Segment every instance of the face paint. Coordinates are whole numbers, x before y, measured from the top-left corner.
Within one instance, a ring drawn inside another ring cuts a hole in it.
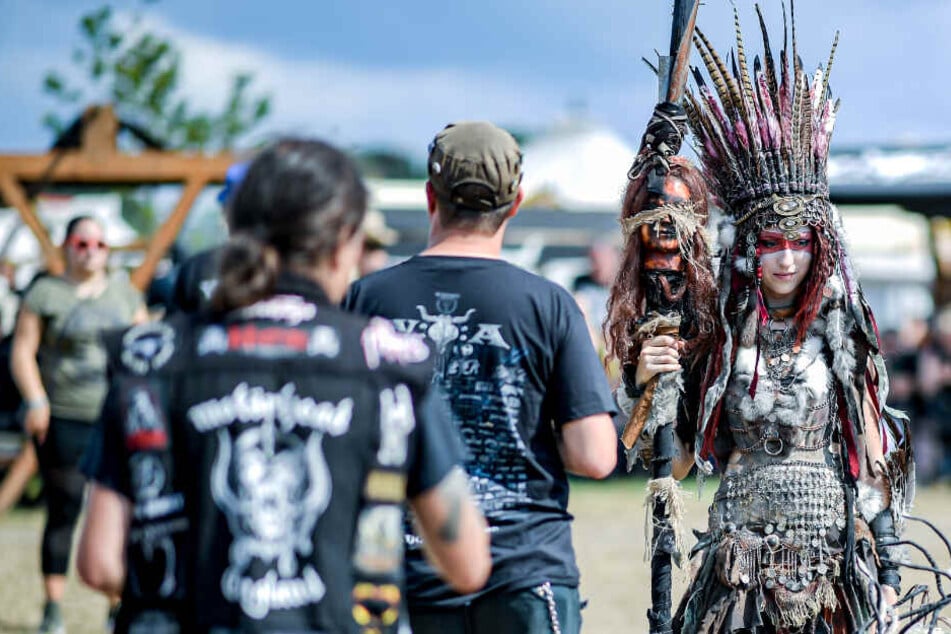
[[[681,253],[681,247],[675,226],[669,217],[645,224],[640,227],[640,235],[644,248],[643,259],[648,305],[656,306],[667,311],[673,310],[682,302],[686,288],[685,281],[685,265]],[[673,175],[668,175],[664,181],[663,193],[652,193],[645,204],[644,210],[654,210],[670,205],[690,203],[690,192],[685,182]]]
[[[812,232],[808,229],[804,229],[799,231],[798,237],[792,240],[787,239],[786,234],[782,232],[766,230],[761,231],[757,243],[758,250],[760,255],[772,254],[788,250],[793,251],[803,251],[811,254],[813,249],[813,243]]]
[[[761,281],[763,294],[771,306],[787,305],[793,302],[810,270],[813,257],[814,242],[811,230],[805,229],[800,231],[798,237],[792,240],[787,239],[785,233],[769,229],[760,232],[757,244],[757,249],[762,277]]]

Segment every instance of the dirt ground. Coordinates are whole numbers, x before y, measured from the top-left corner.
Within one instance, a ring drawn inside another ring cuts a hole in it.
[[[574,536],[582,577],[582,595],[590,601],[584,612],[584,633],[603,634],[622,632],[639,634],[647,631],[645,614],[649,606],[649,574],[645,561],[644,514],[645,481],[641,479],[618,479],[606,482],[573,482],[570,507],[575,516]],[[38,566],[39,541],[43,515],[40,510],[18,510],[0,518],[0,578],[5,580],[0,586],[0,632],[26,634],[34,632],[41,615],[41,587]],[[83,587],[72,570],[66,596],[64,608],[69,634],[97,634],[103,632],[106,604],[103,598]],[[951,486],[941,485],[919,490],[916,512],[936,523],[942,530],[951,536]],[[688,481],[685,496],[689,527],[702,528],[706,522],[706,511],[716,487],[716,481],[706,483],[702,498],[698,499],[693,481]],[[951,568],[951,557],[937,539],[916,526],[911,526],[908,535],[926,544],[945,569]],[[675,597],[683,590],[684,582],[675,575]],[[921,580],[905,574],[904,587]]]

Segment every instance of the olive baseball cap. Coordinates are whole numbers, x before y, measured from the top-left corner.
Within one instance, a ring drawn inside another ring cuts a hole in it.
[[[494,210],[514,202],[517,196],[522,176],[521,168],[522,156],[518,143],[510,133],[488,122],[480,121],[464,121],[448,125],[436,135],[429,148],[428,172],[430,181],[439,199],[460,208],[485,212]]]

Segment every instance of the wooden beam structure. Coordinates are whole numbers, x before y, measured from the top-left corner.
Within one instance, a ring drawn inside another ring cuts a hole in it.
[[[61,250],[52,243],[46,228],[36,214],[34,203],[27,194],[28,188],[44,188],[50,185],[140,186],[181,183],[184,187],[181,197],[170,215],[149,240],[143,262],[131,274],[131,282],[142,291],[147,287],[160,260],[172,245],[198,196],[205,186],[223,183],[227,170],[238,158],[229,152],[210,155],[154,150],[131,153],[119,152],[116,139],[120,126],[111,106],[89,106],[79,122],[80,131],[78,147],[57,148],[41,154],[0,154],[0,196],[6,204],[16,208],[22,220],[30,229],[39,242],[48,270],[54,274],[60,274],[64,267]]]
[[[21,183],[11,174],[0,171],[0,193],[7,202],[17,210],[22,220],[34,234],[38,241],[46,263],[47,270],[54,275],[60,275],[64,270],[64,264],[61,252],[52,242],[46,229],[38,218],[32,205],[26,196]]]

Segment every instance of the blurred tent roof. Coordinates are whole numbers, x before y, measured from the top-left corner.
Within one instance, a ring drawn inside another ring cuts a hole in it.
[[[637,148],[608,127],[575,117],[566,120],[531,138],[523,144],[525,207],[573,211],[618,213],[629,170]],[[927,146],[864,146],[857,148],[833,149],[829,163],[830,188],[833,200],[838,203],[867,205],[892,204],[929,216],[951,216],[951,144]],[[374,203],[384,209],[425,209],[425,196],[421,180],[369,179],[374,193]],[[686,155],[696,162],[691,150],[685,146]]]
[[[609,211],[615,213],[619,210],[622,195],[627,183],[627,173],[637,150],[608,128],[588,122],[573,119],[560,124],[527,142],[523,148],[525,205],[585,211]]]
[[[833,151],[829,164],[830,187],[833,200],[839,203],[866,204],[895,203],[907,209],[929,216],[951,216],[951,145],[930,146],[864,146],[860,148]]]

